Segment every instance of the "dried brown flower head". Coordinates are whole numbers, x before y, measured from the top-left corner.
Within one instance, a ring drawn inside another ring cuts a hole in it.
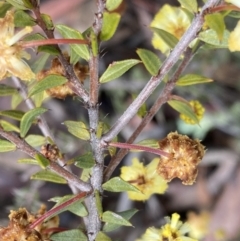
[[[9,217],[10,221],[8,226],[6,227],[0,228],[0,240],[3,241],[50,241],[49,237],[50,237],[51,233],[44,232],[45,230],[50,228],[53,227],[58,227],[59,223],[59,221],[58,217],[54,217],[52,218],[48,221],[46,223],[40,224],[33,229],[29,229],[29,225],[34,222],[37,218],[43,214],[46,210],[45,206],[42,206],[40,210],[37,215],[34,215],[28,212],[25,208],[21,208],[20,207],[18,211],[15,211],[11,210],[10,213]]]
[[[54,144],[45,144],[47,145],[43,145],[41,148],[41,153],[48,159],[52,161],[56,161],[61,155],[59,150],[57,146]]]
[[[58,75],[65,76],[65,71],[61,63],[58,59],[59,58],[54,58],[52,61],[51,68],[48,70],[44,70],[39,72],[36,77],[38,81],[40,81],[49,75]],[[70,87],[70,82],[68,82],[64,84],[63,85],[51,88],[47,90],[46,91],[48,95],[55,98],[64,99],[68,96],[74,96],[75,94]],[[78,63],[74,65],[74,71],[79,80],[83,83],[87,76],[89,72],[89,70],[88,66],[84,65],[83,65],[78,62]],[[69,61],[69,57],[66,56],[68,59]]]
[[[188,136],[179,134],[176,132],[168,134],[168,136],[159,142],[160,149],[171,154],[171,158],[165,157],[161,157],[157,170],[160,175],[167,181],[171,181],[172,179],[177,177],[182,180],[182,183],[186,185],[192,185],[194,182],[198,173],[197,166],[203,157],[205,152],[204,147],[199,140],[191,140]]]

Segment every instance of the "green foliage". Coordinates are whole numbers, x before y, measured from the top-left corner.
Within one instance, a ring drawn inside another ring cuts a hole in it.
[[[52,172],[48,170],[44,170],[40,171],[36,173],[31,176],[31,179],[46,181],[56,183],[62,184],[66,184],[67,182],[64,178],[55,173]]]
[[[44,169],[48,166],[49,166],[50,163],[49,160],[42,155],[41,154],[37,154],[34,156],[38,163],[40,167]]]
[[[77,229],[71,229],[71,230],[60,232],[55,234],[51,236],[51,240],[54,241],[70,241],[68,240],[75,241],[86,241],[88,240],[86,236],[81,230]]]
[[[109,211],[107,211],[103,213],[102,217],[102,221],[107,223],[114,224],[122,226],[132,226],[132,224],[125,218],[119,214]]]
[[[66,126],[69,132],[73,135],[79,138],[80,139],[85,140],[89,140],[90,138],[90,134],[88,129],[84,123],[80,121],[76,122],[78,121],[65,121],[64,123]]]
[[[109,237],[104,233],[100,231],[97,235],[95,240],[98,241],[111,241],[110,237]]]
[[[92,168],[95,164],[94,158],[92,152],[88,152],[83,155],[75,157],[72,161],[73,163],[74,161],[75,166],[79,167],[80,168],[87,169]]]
[[[102,185],[102,188],[107,191],[114,192],[118,192],[131,191],[140,192],[136,187],[125,181],[122,178],[118,177],[114,177]]]
[[[2,84],[0,84],[0,96],[5,96],[12,95],[18,92],[17,91],[15,88]]]
[[[102,75],[100,79],[100,83],[105,83],[117,78],[121,76],[131,68],[135,65],[139,63],[140,63],[140,61],[135,59],[128,59],[130,60],[117,61],[110,64],[106,70]]]
[[[17,8],[15,9],[27,10],[28,8],[25,4],[23,0],[5,0],[13,6]]]
[[[124,0],[107,0],[106,3],[106,7],[108,11],[112,11],[118,8],[122,2]]]
[[[18,110],[5,110],[0,112],[0,116],[3,116],[8,117],[12,119],[20,121],[24,115],[25,113],[25,112]]]
[[[15,26],[20,27],[31,26],[35,26],[36,24],[35,19],[25,12],[26,11],[20,10],[16,10],[14,16],[14,20]]]
[[[0,139],[0,152],[7,152],[16,150],[16,146],[10,142],[2,139]]]
[[[6,131],[14,131],[19,133],[20,131],[20,129],[16,126],[9,122],[4,120],[0,120],[0,124],[2,128]]]
[[[212,79],[202,76],[194,74],[188,74],[183,76],[177,81],[176,85],[181,86],[186,86],[190,85],[199,84],[208,83],[213,81]]]
[[[185,8],[191,12],[196,13],[197,13],[198,9],[198,5],[196,0],[178,0],[178,1],[181,5],[181,7]]]

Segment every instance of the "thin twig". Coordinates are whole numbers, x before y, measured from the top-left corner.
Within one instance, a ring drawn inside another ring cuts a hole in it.
[[[181,63],[173,75],[173,76],[167,83],[161,92],[159,96],[147,114],[142,120],[138,127],[127,141],[127,143],[133,143],[133,142],[141,132],[147,124],[151,121],[153,117],[158,111],[161,107],[168,99],[171,93],[175,86],[176,82],[181,74],[184,70],[191,60],[193,56],[192,49],[188,48],[185,53],[183,61]],[[111,176],[113,172],[120,163],[124,156],[128,153],[128,149],[121,149],[111,160],[104,173],[104,182],[106,182]]]
[[[192,23],[168,57],[163,64],[160,70],[158,75],[156,77],[152,77],[137,97],[107,133],[103,136],[101,140],[103,146],[117,136],[118,134],[134,116],[142,105],[152,93],[161,82],[171,69],[176,63],[192,41],[196,38],[197,34],[201,29],[204,22],[204,17],[207,9],[213,6],[218,3],[218,0],[209,0],[204,6],[199,14],[197,14]]]
[[[81,181],[78,177],[66,170],[57,163],[58,162],[49,161],[50,165],[46,168],[56,173],[68,181],[68,183],[75,186],[81,191],[85,192],[89,192],[92,190],[91,185],[85,182]],[[26,142],[14,133],[5,131],[0,125],[0,135],[12,143],[16,145],[17,148],[21,151],[25,153],[33,158],[38,154],[38,155],[42,155],[41,153],[36,150]]]

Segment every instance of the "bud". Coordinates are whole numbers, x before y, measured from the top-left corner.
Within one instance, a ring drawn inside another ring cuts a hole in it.
[[[55,144],[51,145],[52,144],[45,144],[47,145],[43,145],[41,148],[41,153],[48,159],[52,161],[56,161],[61,155],[59,150],[57,146]]]

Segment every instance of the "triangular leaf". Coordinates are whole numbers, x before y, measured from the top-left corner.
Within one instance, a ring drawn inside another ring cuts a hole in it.
[[[84,233],[78,229],[71,229],[71,230],[60,232],[52,235],[51,238],[52,241],[87,241],[88,239]]]
[[[128,59],[130,60],[117,61],[110,64],[107,69],[103,74],[100,79],[100,83],[105,83],[117,78],[121,76],[131,68],[135,65],[141,62],[141,61],[134,59]]]
[[[12,96],[11,103],[11,107],[12,109],[16,109],[16,108],[23,100],[22,96],[17,92],[18,93],[13,94]]]
[[[104,222],[116,224],[123,226],[132,226],[132,225],[128,220],[124,218],[120,215],[116,213],[109,211],[107,211],[103,213],[102,217],[102,221]]]
[[[34,157],[37,161],[40,167],[44,169],[48,166],[49,166],[50,163],[49,160],[42,155],[40,154],[36,154]]]
[[[55,173],[52,172],[48,170],[44,170],[40,171],[31,176],[31,179],[33,179],[45,181],[57,183],[62,184],[66,184],[67,182],[64,178]]]
[[[31,90],[29,92],[28,97],[32,97],[31,96],[53,87],[59,86],[67,82],[67,79],[64,77],[60,75],[48,75],[43,79],[35,84]]]
[[[85,140],[89,140],[90,138],[90,134],[86,126],[83,122],[77,121],[65,121],[64,123],[66,126],[69,132],[73,135],[79,138],[80,139]]]
[[[222,14],[218,13],[213,13],[215,14],[209,14],[205,16],[205,21],[208,26],[217,33],[217,34],[219,41],[223,41],[222,40],[224,33],[225,27],[224,18]]]
[[[103,17],[103,24],[100,36],[100,38],[102,41],[106,41],[110,39],[114,34],[117,28],[121,17],[120,14],[113,12],[115,13],[112,13],[104,12]]]
[[[114,177],[102,185],[102,188],[107,191],[114,192],[118,192],[131,191],[140,192],[136,187],[125,181],[119,177]]]
[[[199,121],[191,106],[187,101],[173,100],[169,100],[167,103],[174,109],[180,113],[185,115],[191,119],[194,120],[195,123],[199,123]]]
[[[15,7],[16,7],[16,9],[28,10],[27,9],[27,8],[22,0],[5,0],[8,2]]]
[[[74,158],[73,161],[77,167],[85,169],[92,168],[95,164],[94,158],[92,152],[89,152],[85,153],[85,154]]]
[[[136,51],[140,58],[143,62],[144,65],[148,71],[152,76],[156,76],[157,75],[161,65],[161,62],[159,58],[156,54],[151,51],[144,49],[139,49]]]
[[[42,114],[48,110],[44,108],[37,107],[37,108],[31,110],[24,114],[21,120],[20,125],[20,133],[21,137],[24,137],[26,135],[32,124],[32,123],[36,117]]]
[[[46,141],[46,137],[45,137],[41,135],[28,135],[25,139],[26,142],[30,145],[34,147],[40,146],[44,145]]]
[[[20,10],[18,10],[14,12],[14,23],[16,27],[35,26],[36,24],[35,19],[28,14],[24,11]]]
[[[129,209],[131,210],[127,210],[122,212],[117,212],[117,214],[121,216],[127,220],[130,220],[133,215],[137,212],[139,211],[136,209]],[[103,226],[103,231],[108,232],[114,231],[115,230],[119,228],[120,226],[121,228],[121,225],[110,223],[105,223],[104,228]]]
[[[97,237],[96,235],[95,241],[111,241],[111,238],[109,237],[104,233],[100,231],[99,233],[98,231]]]
[[[16,146],[12,143],[6,140],[0,139],[0,152],[5,152],[12,151],[16,150]]]
[[[118,8],[122,2],[124,0],[107,0],[106,3],[106,7],[108,11],[112,11]]]
[[[187,9],[191,12],[197,13],[198,9],[198,5],[196,0],[178,0],[178,1],[181,5],[182,7]]]
[[[179,40],[173,35],[170,33],[162,29],[154,28],[156,27],[151,27],[151,29],[166,43],[172,50],[175,47]]]
[[[184,86],[197,84],[201,84],[210,82],[214,81],[212,79],[202,76],[194,74],[187,74],[183,76],[177,81],[176,85],[180,86]]]
[[[56,25],[56,29],[60,32],[63,37],[69,39],[84,39],[81,33],[78,31],[67,26],[58,24],[60,25]],[[82,58],[88,61],[90,57],[89,51],[86,45],[80,44],[71,44],[70,46],[75,52],[76,53]]]

